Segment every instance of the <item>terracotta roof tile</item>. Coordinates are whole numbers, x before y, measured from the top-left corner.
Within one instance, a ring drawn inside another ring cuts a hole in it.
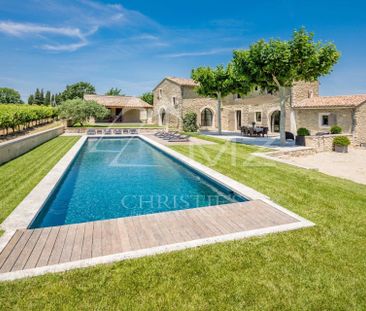
[[[302,101],[298,102],[293,105],[294,108],[312,108],[335,107],[350,107],[350,108],[359,106],[366,101],[366,94],[362,94],[358,95],[354,95],[334,96],[319,96],[302,100]]]
[[[192,87],[199,85],[192,79],[185,78],[171,77],[170,77],[165,78],[176,83],[177,84],[184,86],[194,86]]]
[[[118,96],[96,95],[84,95],[84,99],[87,100],[94,100],[100,104],[106,106],[104,107],[127,108],[153,108],[153,107],[138,97],[128,96]]]

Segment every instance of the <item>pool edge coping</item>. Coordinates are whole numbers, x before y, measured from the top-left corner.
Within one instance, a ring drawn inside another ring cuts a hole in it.
[[[138,137],[179,161],[219,183],[245,197],[251,200],[261,200],[268,204],[272,207],[298,220],[298,222],[282,225],[246,231],[237,232],[232,234],[216,236],[204,239],[196,240],[156,247],[82,260],[62,264],[0,274],[0,281],[12,280],[55,272],[61,272],[77,268],[89,267],[99,264],[110,263],[127,259],[137,258],[195,247],[205,245],[257,236],[272,233],[288,231],[302,228],[314,226],[314,223],[283,207],[271,201],[269,197],[222,174],[182,154],[143,135],[118,135],[110,136],[86,135],[82,136],[62,158],[32,190],[4,221],[0,227],[5,232],[0,238],[0,252],[4,249],[14,234],[16,230],[22,230],[27,229],[36,216],[42,209],[45,203],[56,187],[79,152],[82,147],[89,137],[98,138],[104,138],[113,137],[117,138]],[[49,191],[44,191],[45,187]]]

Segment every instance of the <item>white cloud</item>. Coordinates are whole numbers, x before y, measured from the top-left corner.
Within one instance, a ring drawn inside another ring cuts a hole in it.
[[[79,28],[63,27],[54,27],[36,24],[25,23],[5,22],[0,22],[0,32],[6,33],[6,34],[18,37],[36,35],[43,35],[47,34],[54,35],[71,38],[78,39],[78,42],[75,42],[67,44],[46,44],[40,45],[40,48],[47,50],[54,51],[74,51],[88,44],[87,36],[88,36],[96,32],[99,29],[96,27],[92,29],[87,33],[83,33]]]
[[[212,49],[204,51],[188,52],[183,52],[167,54],[162,55],[163,57],[170,58],[192,57],[201,56],[207,56],[212,55],[225,54],[233,51],[236,48],[220,48],[216,49]]]

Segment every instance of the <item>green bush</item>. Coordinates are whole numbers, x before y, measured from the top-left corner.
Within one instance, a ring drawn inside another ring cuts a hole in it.
[[[342,128],[336,125],[335,125],[333,126],[332,126],[330,131],[332,135],[333,134],[341,134],[342,132]]]
[[[80,124],[82,126],[87,121],[91,118],[102,119],[106,117],[110,114],[110,110],[99,104],[95,101],[86,101],[79,98],[64,101],[58,108],[59,117],[66,120],[70,122],[72,126],[76,124]]]
[[[344,136],[338,136],[333,139],[333,143],[334,145],[343,146],[349,146],[351,143],[348,137]]]
[[[183,131],[186,132],[197,132],[198,128],[197,123],[197,114],[192,112],[186,114],[183,119]]]
[[[306,128],[299,128],[297,131],[297,135],[300,136],[310,136],[310,131]]]

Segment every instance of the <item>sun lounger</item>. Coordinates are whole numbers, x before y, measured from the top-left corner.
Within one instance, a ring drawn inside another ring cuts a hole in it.
[[[87,131],[87,135],[95,135],[96,133],[95,129],[88,129]]]
[[[130,134],[138,134],[138,133],[137,129],[131,129],[130,132]]]
[[[168,142],[189,142],[189,136],[187,135],[177,135],[168,140]]]
[[[123,129],[123,134],[129,134],[129,130],[127,129]]]
[[[100,135],[104,133],[103,132],[101,129],[97,129],[96,132],[96,134]]]
[[[122,133],[121,129],[115,129],[114,132],[114,134],[118,135],[122,134]]]
[[[112,133],[111,129],[105,129],[104,132],[105,135],[111,135]]]

